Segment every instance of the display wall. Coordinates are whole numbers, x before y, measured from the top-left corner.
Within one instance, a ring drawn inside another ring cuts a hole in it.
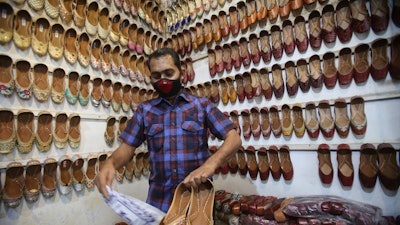
[[[337,81],[333,87],[327,88],[323,82],[320,88],[311,87],[308,91],[304,91],[299,87],[295,95],[289,96],[285,85],[282,97],[277,98],[275,91],[269,99],[261,95],[225,103],[220,98],[214,102],[224,112],[238,111],[244,150],[254,146],[255,152],[263,148],[288,146],[294,173],[292,180],[273,179],[271,175],[264,181],[259,176],[253,180],[249,174],[242,175],[238,173],[218,174],[214,176],[216,189],[222,189],[235,193],[246,194],[271,195],[279,197],[292,197],[302,195],[336,195],[380,207],[385,215],[395,216],[399,214],[400,198],[398,191],[390,191],[382,185],[379,179],[373,188],[364,188],[359,181],[360,149],[362,144],[369,143],[377,148],[379,144],[390,143],[396,151],[396,162],[399,162],[400,138],[396,131],[400,124],[400,118],[397,112],[400,107],[400,83],[388,73],[383,79],[373,79],[371,74],[365,82],[357,83],[353,80],[348,85],[340,85]],[[120,81],[121,86],[131,85],[129,110],[117,109],[113,106],[94,101],[89,97],[86,105],[66,98],[60,103],[55,102],[50,95],[44,102],[34,95],[25,100],[15,91],[10,95],[0,95],[1,108],[12,110],[16,128],[18,111],[25,109],[30,110],[34,115],[34,132],[38,126],[38,117],[41,112],[46,111],[52,115],[52,130],[56,127],[55,117],[60,111],[70,115],[77,113],[80,117],[80,142],[78,147],[73,148],[68,142],[64,148],[57,148],[53,142],[48,151],[40,151],[35,141],[29,153],[22,153],[16,145],[10,153],[0,154],[1,183],[3,188],[6,178],[7,166],[14,162],[20,162],[25,170],[32,159],[39,160],[42,166],[47,158],[53,158],[59,163],[65,155],[74,161],[79,154],[84,161],[83,171],[87,170],[88,158],[114,150],[119,143],[116,137],[112,143],[105,141],[105,132],[112,127],[117,132],[121,116],[131,117],[136,104],[134,95],[143,99],[153,97],[152,89],[146,78],[147,71],[143,67],[147,54],[132,45],[144,45],[145,34],[149,29],[155,40],[150,47],[155,50],[161,43],[179,50],[176,46],[181,35],[191,32],[192,41],[196,40],[193,30],[203,23],[202,30],[208,22],[213,21],[213,16],[225,12],[228,16],[231,6],[239,7],[243,1],[232,0],[216,6],[187,22],[171,29],[169,26],[179,21],[178,17],[171,17],[176,11],[178,16],[182,11],[166,10],[164,33],[161,26],[152,24],[151,19],[139,16],[139,12],[126,11],[113,2],[109,4],[104,1],[98,2],[98,14],[106,7],[109,11],[109,25],[112,30],[113,20],[120,14],[119,27],[124,27],[121,22],[127,19],[137,35],[143,34],[141,41],[131,42],[131,33],[128,32],[128,43],[122,39],[112,41],[116,36],[103,37],[100,28],[92,36],[90,26],[81,25],[72,19],[68,23],[60,17],[52,18],[50,13],[43,9],[36,10],[28,2],[6,1],[12,8],[15,15],[20,11],[25,10],[31,15],[33,27],[39,18],[47,18],[50,27],[55,24],[60,24],[66,32],[70,28],[75,28],[77,52],[82,44],[89,44],[89,54],[93,54],[96,39],[100,40],[101,46],[100,51],[108,53],[110,68],[95,68],[94,64],[86,64],[83,58],[72,64],[66,56],[56,59],[48,53],[41,56],[37,49],[17,47],[13,40],[0,45],[0,52],[2,56],[2,70],[7,70],[6,61],[8,55],[12,60],[12,73],[15,80],[17,75],[17,62],[24,60],[30,62],[33,82],[34,66],[40,64],[47,66],[48,85],[51,86],[56,68],[61,68],[65,71],[64,88],[69,87],[69,82],[74,83],[75,71],[78,75],[78,83],[84,83],[81,76],[87,74],[91,77],[88,88],[90,95],[98,84],[95,78],[100,78],[103,90],[110,84],[116,89],[114,85]],[[304,59],[311,71],[310,61],[315,54],[319,57],[321,68],[324,74],[324,57],[327,52],[333,52],[335,65],[339,68],[339,56],[342,49],[349,48],[353,63],[357,46],[364,44],[369,45],[368,58],[371,63],[374,44],[379,39],[387,40],[385,47],[390,60],[391,47],[396,36],[400,34],[400,29],[390,19],[387,29],[376,33],[371,29],[361,34],[354,32],[349,41],[341,42],[337,37],[333,43],[327,44],[323,41],[319,48],[314,49],[310,46],[301,54],[296,46],[293,53],[289,54],[282,48],[282,58],[271,56],[270,61],[266,62],[262,59],[254,64],[254,57],[246,67],[243,63],[227,72],[226,67],[211,77],[209,68],[211,56],[209,49],[215,51],[226,44],[250,42],[250,35],[255,33],[259,39],[263,30],[267,30],[271,39],[271,28],[276,25],[281,30],[285,20],[295,23],[296,15],[302,15],[308,22],[309,15],[315,10],[321,14],[328,4],[336,8],[339,1],[331,0],[322,4],[317,1],[313,4],[304,6],[301,11],[293,12],[285,19],[278,18],[272,22],[268,19],[257,21],[235,35],[229,34],[221,38],[220,43],[211,38],[210,43],[199,45],[197,49],[180,55],[188,72],[192,63],[194,77],[185,81],[185,87],[189,90],[208,85],[212,81],[219,84],[219,93],[223,93],[221,84],[223,79],[231,76],[236,90],[238,85],[238,75],[251,74],[255,70],[267,69],[270,82],[274,84],[273,70],[279,65],[282,69],[282,82],[286,85],[286,62],[291,61],[298,66],[299,59]],[[300,105],[304,117],[306,113],[306,104],[313,102],[317,106],[322,101],[326,99],[334,119],[335,100],[342,98],[346,104],[346,109],[350,117],[351,99],[356,96],[361,96],[364,101],[364,109],[367,120],[367,127],[364,134],[358,135],[349,128],[349,133],[342,138],[335,130],[333,137],[327,137],[320,132],[316,138],[310,138],[306,128],[303,137],[297,137],[294,131],[289,135],[275,136],[272,132],[267,138],[262,135],[255,137],[254,132],[248,137],[244,137],[244,120],[241,113],[254,107],[262,108],[266,106],[270,110],[275,105],[282,119],[282,106],[287,105],[291,108],[295,105]],[[19,206],[15,208],[6,207],[2,203],[0,209],[0,224],[54,224],[95,223],[113,224],[122,220],[105,205],[96,187],[79,191],[70,187],[69,194],[63,194],[60,187],[52,198],[44,198],[41,194],[35,203],[27,203],[23,197]],[[354,177],[352,185],[348,187],[342,185],[338,177],[337,149],[340,144],[349,144],[354,170]],[[126,194],[145,200],[148,186],[146,176],[140,174],[131,181],[124,178],[122,183],[115,181],[114,188]],[[334,175],[331,184],[322,184],[318,174],[319,165],[317,151],[320,144],[327,144],[331,150],[331,158]],[[113,52],[120,64],[120,68],[112,70]],[[209,146],[219,146],[222,142],[210,136]],[[92,1],[77,1],[78,5],[86,6],[85,13]],[[84,32],[90,40],[78,41]],[[108,124],[110,116],[115,118],[115,124]],[[393,2],[389,0],[388,5],[391,13],[393,9]],[[370,1],[364,4],[371,14]],[[129,67],[133,73],[126,73],[122,68]],[[48,27],[44,21],[43,26],[37,25],[38,30]],[[3,19],[9,18],[2,7]],[[305,24],[308,35],[310,29],[307,21]],[[147,149],[143,146],[139,150],[144,153]],[[120,37],[125,36],[121,30]],[[131,59],[136,62],[130,65]],[[139,96],[139,90],[144,91]]]

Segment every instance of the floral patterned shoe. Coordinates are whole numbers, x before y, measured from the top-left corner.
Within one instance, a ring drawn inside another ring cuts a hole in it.
[[[55,194],[57,182],[56,180],[57,166],[57,161],[53,158],[47,158],[44,162],[41,191],[42,191],[42,195],[46,198],[52,198]]]
[[[11,153],[14,149],[16,141],[16,132],[15,128],[14,115],[12,111],[8,109],[4,108],[0,109],[0,130],[3,132],[0,132],[0,153],[2,154],[6,154]]]
[[[77,72],[73,71],[74,72],[70,72],[68,76],[68,87],[65,92],[67,99],[67,100],[70,104],[74,104],[77,102],[78,98],[79,88],[78,90],[79,85],[78,82],[79,78],[79,74]]]
[[[62,195],[66,195],[70,193],[72,189],[71,187],[72,185],[72,178],[70,169],[71,169],[72,162],[70,158],[66,155],[63,155],[58,162],[57,179],[57,185],[59,190]]]
[[[119,75],[120,73],[121,58],[120,51],[121,49],[119,45],[116,45],[113,49],[111,55],[111,72],[115,75]]]
[[[65,47],[64,52],[64,56],[67,62],[71,64],[71,65],[75,64],[78,58],[78,56],[76,47],[77,33],[75,29],[73,28],[71,28],[66,31],[64,38]]]
[[[91,67],[95,70],[98,70],[100,67],[101,61],[100,57],[101,47],[101,43],[100,39],[96,39],[92,42],[91,46],[90,63]]]
[[[85,24],[86,12],[86,5],[87,1],[85,0],[76,0],[75,3],[75,8],[73,12],[73,19],[76,26],[80,28],[83,28]]]
[[[37,160],[31,160],[27,163],[27,167],[25,173],[25,187],[23,192],[24,194],[25,200],[29,203],[33,203],[37,201],[39,197],[41,186],[41,181],[40,183],[41,175],[41,163]]]
[[[31,66],[29,62],[24,60],[19,60],[21,61],[16,62],[16,68],[15,72],[16,76],[15,81],[15,86],[18,96],[22,99],[29,99],[32,93],[32,89],[31,70]]]
[[[129,76],[130,72],[130,52],[129,50],[125,50],[122,54],[121,59],[122,63],[120,65],[120,71],[121,75],[125,77]]]
[[[68,140],[68,136],[67,127],[68,117],[66,113],[60,112],[56,114],[55,119],[55,128],[53,132],[54,142],[55,146],[59,149],[64,149],[66,146]]]
[[[129,181],[132,181],[133,180],[134,172],[134,158],[133,156],[125,166],[126,170],[125,171],[125,175],[124,173],[125,178]]]
[[[116,118],[112,116],[111,116],[107,118],[106,123],[106,129],[104,133],[104,136],[106,144],[111,147],[114,143],[115,139],[115,128]]]
[[[79,115],[75,113],[74,113],[69,116],[69,128],[68,139],[70,147],[76,149],[79,147],[81,138],[80,129],[80,121],[81,119]]]
[[[15,86],[13,77],[12,76],[12,71],[13,63],[11,57],[10,57],[6,55],[0,55],[0,69],[1,73],[0,80],[0,93],[7,96],[11,95],[13,92],[14,86]]]
[[[80,77],[80,89],[78,94],[78,98],[79,102],[82,106],[86,106],[88,104],[89,100],[89,93],[90,95],[89,86],[90,76],[87,74],[85,74]]]
[[[16,15],[14,21],[14,27],[13,36],[14,44],[19,48],[23,50],[27,49],[31,44],[31,32],[32,18],[30,14],[25,10],[19,10]]]
[[[60,0],[59,4],[60,6],[60,15],[61,19],[66,23],[64,24],[69,24],[72,19],[73,4],[73,0]]]
[[[53,59],[58,60],[63,56],[64,48],[64,32],[65,32],[64,28],[61,24],[55,23],[57,24],[53,24],[50,31],[50,39],[48,49],[49,54]]]
[[[36,143],[39,151],[42,152],[46,152],[50,150],[51,144],[53,138],[52,133],[52,121],[53,117],[52,116],[49,112],[45,111],[41,111],[38,116],[37,124],[36,137]]]
[[[112,42],[117,43],[119,41],[120,37],[120,30],[121,18],[119,14],[115,14],[112,18],[111,22],[111,26],[110,39]]]
[[[83,190],[85,185],[85,178],[83,170],[84,163],[84,159],[78,154],[77,154],[72,157],[72,164],[71,168],[72,172],[72,181],[73,187],[75,190],[75,191],[79,192]]]
[[[6,175],[4,187],[3,192],[3,200],[5,204],[5,206],[11,208],[15,208],[19,206],[20,205],[23,193],[24,185],[23,181],[24,179],[23,175],[24,171],[24,169],[21,163],[19,162],[11,162],[7,167],[6,171]]]
[[[58,104],[62,103],[65,97],[65,79],[66,75],[64,70],[61,68],[57,68],[53,71],[52,78],[51,98],[52,99],[54,103]]]
[[[3,3],[0,3],[0,7],[2,10],[2,16],[0,19],[0,44],[6,44],[10,42],[12,40],[13,36],[13,25],[14,13],[13,9],[9,4],[5,3],[1,2]]]
[[[116,170],[116,174],[115,179],[120,183],[124,182],[123,181],[124,175],[126,171],[126,167],[124,166]]]
[[[85,176],[85,182],[86,188],[90,189],[94,188],[94,181],[97,175],[97,163],[98,159],[96,155],[92,154],[89,154],[87,160],[87,166]]]
[[[109,74],[111,70],[111,45],[109,44],[107,44],[103,46],[101,56],[101,69],[104,74]]]
[[[25,109],[23,109],[18,112],[17,117],[17,144],[18,150],[22,153],[29,153],[32,149],[33,144],[35,137],[33,129],[34,127],[34,115],[32,111]]]

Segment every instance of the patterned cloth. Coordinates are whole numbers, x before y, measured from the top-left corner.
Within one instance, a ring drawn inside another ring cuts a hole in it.
[[[117,192],[113,190],[107,186],[107,190],[109,195],[109,199],[105,199],[106,204],[110,206],[114,211],[128,222],[133,225],[158,225],[162,219],[165,215],[165,213],[154,207],[142,201],[137,199]]]
[[[231,129],[235,129],[235,125],[212,103],[206,98],[197,97],[184,92],[175,99],[173,104],[162,98],[158,98],[146,101],[139,105],[137,110],[124,131],[120,136],[121,140],[132,146],[139,147],[146,139],[150,155],[151,173],[149,180],[150,187],[147,202],[165,212],[167,212],[172,201],[174,190],[179,183],[191,172],[203,164],[208,158],[210,154],[208,147],[208,130],[218,138],[223,139]]]

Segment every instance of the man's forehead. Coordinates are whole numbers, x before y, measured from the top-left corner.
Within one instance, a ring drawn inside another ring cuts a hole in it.
[[[151,70],[155,71],[156,70],[163,70],[168,68],[172,68],[175,67],[174,60],[173,62],[173,57],[169,55],[163,55],[156,57],[152,58],[150,62],[151,68]]]

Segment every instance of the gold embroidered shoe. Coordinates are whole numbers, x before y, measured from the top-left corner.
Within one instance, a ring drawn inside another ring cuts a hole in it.
[[[110,105],[111,100],[112,96],[112,83],[110,79],[107,79],[102,82],[103,91],[101,99],[101,102],[104,107],[108,108]]]
[[[129,181],[132,181],[133,180],[134,172],[134,162],[133,158],[135,157],[132,157],[125,166],[126,167],[125,174],[124,173],[125,178]]]
[[[67,127],[68,117],[66,113],[60,112],[56,114],[55,119],[55,128],[53,132],[54,142],[55,146],[59,149],[64,149],[66,146],[68,140],[68,136]]]
[[[44,6],[46,14],[50,17],[54,19],[58,18],[60,14],[59,0],[46,0]]]
[[[101,43],[100,39],[96,38],[91,44],[90,64],[94,70],[98,70],[100,68],[101,60],[100,56],[101,48]]]
[[[49,112],[45,111],[41,111],[38,116],[37,126],[36,133],[36,144],[40,152],[46,152],[50,150],[51,145],[53,137],[52,134],[52,121],[53,117],[52,116]]]
[[[33,10],[38,11],[42,9],[43,9],[45,2],[45,0],[28,0],[28,2],[27,0],[28,4]]]
[[[97,2],[95,1],[91,1],[93,2],[89,3],[87,11],[87,16],[85,22],[85,27],[88,34],[92,36],[96,35],[98,30],[99,18],[99,7]]]
[[[23,178],[24,169],[21,163],[19,162],[12,162],[7,165],[6,171],[5,182],[3,192],[3,200],[5,204],[5,206],[11,208],[15,208],[19,206],[20,205],[23,193],[24,185],[24,176]]]
[[[94,187],[94,181],[97,175],[97,162],[98,160],[97,155],[91,154],[89,154],[87,158],[87,164],[85,176],[85,182],[86,188],[91,189]]]
[[[106,144],[111,147],[113,145],[115,138],[115,128],[116,118],[112,116],[111,116],[107,118],[106,123],[106,129],[104,133],[104,136]]]
[[[15,84],[14,85],[14,80],[12,74],[13,61],[12,61],[11,57],[10,57],[6,55],[0,55],[0,94],[7,96],[11,95],[13,92]]]
[[[128,112],[130,108],[131,100],[131,85],[129,84],[125,84],[122,89],[122,102],[121,107],[124,112]]]
[[[69,24],[72,19],[73,3],[75,1],[71,0],[60,0],[59,4],[60,8],[60,15],[61,19],[66,23],[64,24]]]
[[[2,10],[2,15],[0,19],[0,44],[6,44],[10,42],[12,40],[13,36],[13,25],[14,13],[13,9],[9,4],[5,3],[1,2],[3,3],[0,3],[0,7]]]
[[[84,67],[88,67],[88,66],[90,62],[90,52],[89,35],[88,37],[87,33],[84,32],[82,33],[81,33],[78,39],[78,60],[80,64]]]
[[[85,178],[83,170],[84,163],[84,159],[78,154],[75,154],[72,158],[71,171],[72,169],[72,180],[73,188],[78,192],[82,191],[85,185]]]
[[[31,70],[31,66],[29,62],[24,60],[21,60],[16,62],[15,66],[16,68],[15,72],[16,76],[15,81],[15,85],[16,91],[18,95],[21,99],[29,99],[32,93],[32,87]]]
[[[31,44],[31,32],[32,18],[30,14],[25,10],[19,10],[16,15],[14,19],[14,27],[13,36],[14,44],[19,48],[23,50],[27,49]]]
[[[57,185],[59,190],[62,195],[66,195],[70,193],[72,189],[71,187],[72,183],[71,168],[72,162],[68,155],[65,155],[60,158],[58,162],[57,179]]]
[[[40,162],[37,160],[30,160],[27,164],[26,170],[25,173],[25,181],[24,194],[25,200],[29,203],[33,203],[37,201],[39,197],[41,186],[41,181],[40,183],[41,177],[41,171],[42,167]]]
[[[80,127],[80,121],[81,119],[79,115],[75,113],[72,113],[69,117],[69,126],[68,139],[70,147],[76,149],[79,147],[81,138]]]
[[[75,3],[75,7],[73,13],[73,19],[76,26],[80,28],[83,28],[85,24],[86,12],[86,5],[87,1],[85,0],[76,0]]]
[[[31,42],[33,52],[40,56],[44,56],[47,53],[49,40],[49,31],[50,25],[49,21],[45,18],[38,18],[35,22],[33,27],[32,44]]]
[[[34,115],[32,111],[25,109],[23,109],[18,111],[17,118],[17,144],[18,150],[22,153],[28,153],[32,150],[33,142],[35,138],[34,131],[33,132],[34,126]]]
[[[66,75],[64,70],[61,68],[57,68],[53,71],[52,75],[52,79],[51,98],[54,103],[58,104],[62,103],[65,97],[65,79]]]
[[[41,64],[36,64],[33,68],[33,93],[36,99],[41,102],[47,101],[48,97],[49,97],[51,88],[48,79],[48,67],[44,64],[39,63]]]
[[[14,149],[16,141],[16,132],[15,128],[14,115],[12,111],[8,109],[4,108],[0,109],[0,153],[5,154],[11,153]]]
[[[48,49],[49,54],[53,59],[58,60],[63,56],[64,48],[64,29],[62,25],[57,23],[55,24],[53,24],[50,31],[50,39]]]
[[[98,107],[100,105],[102,94],[102,82],[103,82],[101,78],[100,77],[96,77],[93,81],[91,95],[91,101],[93,105],[93,106]]]
[[[42,181],[41,192],[42,190],[42,195],[46,198],[52,198],[55,194],[57,182],[56,180],[57,166],[57,161],[53,158],[48,158],[44,161],[43,172]]]
[[[105,40],[109,36],[110,30],[109,12],[108,8],[106,7],[105,7],[101,9],[99,15],[99,19],[98,34],[101,39]]]
[[[115,43],[119,41],[120,37],[120,28],[121,18],[119,14],[115,14],[112,18],[111,23],[111,29],[110,36],[110,40]]]

